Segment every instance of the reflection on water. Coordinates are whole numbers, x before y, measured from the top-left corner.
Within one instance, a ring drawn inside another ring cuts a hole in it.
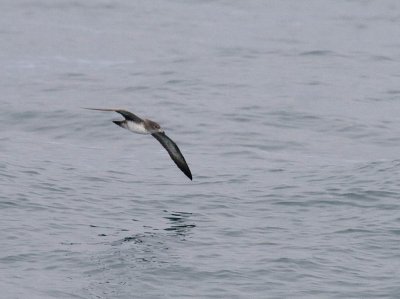
[[[166,210],[162,211],[168,215],[163,217],[163,218],[168,220],[167,227],[163,228],[163,230],[169,232],[167,236],[179,236],[181,240],[185,240],[185,238],[189,233],[196,225],[189,220],[193,213],[185,212],[180,212],[174,211],[170,212]],[[145,243],[146,239],[157,237],[157,238],[161,238],[160,228],[155,228],[151,226],[143,225],[143,228],[145,228],[145,232],[127,236],[123,238],[116,241],[111,242],[111,245],[116,246],[126,243],[141,244]],[[100,234],[97,236],[106,236],[106,234]],[[127,229],[122,231],[128,231]]]
[[[84,289],[86,293],[97,296],[100,298],[106,294],[111,295],[114,291],[111,285],[134,285],[137,281],[137,272],[132,270],[138,268],[142,270],[147,271],[147,275],[152,275],[179,263],[175,251],[170,250],[185,241],[192,228],[197,227],[191,220],[192,213],[171,211],[163,210],[167,214],[160,219],[167,219],[166,227],[162,228],[146,225],[142,225],[144,232],[129,235],[114,241],[107,243],[102,251],[94,253],[86,267],[85,274],[89,277],[96,277],[93,283]],[[124,233],[129,230],[123,229]],[[90,226],[96,228],[97,226],[92,225]]]
[[[173,212],[168,215],[170,216],[165,216],[164,218],[169,220],[170,222],[170,227],[165,228],[164,230],[166,231],[175,232],[176,235],[182,236],[186,236],[191,229],[197,226],[193,223],[189,223],[190,217],[193,213],[183,212]],[[169,212],[165,210],[164,212]]]

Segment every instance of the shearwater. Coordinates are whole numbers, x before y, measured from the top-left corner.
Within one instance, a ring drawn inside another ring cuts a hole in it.
[[[83,108],[85,109],[103,111],[111,111],[116,112],[122,115],[126,120],[112,121],[117,125],[121,127],[129,130],[135,133],[144,134],[150,134],[161,143],[162,146],[166,149],[169,154],[171,158],[182,172],[192,181],[192,175],[186,161],[176,143],[167,136],[164,131],[159,124],[151,120],[147,119],[142,119],[134,114],[128,111],[120,109],[112,109],[90,108]]]

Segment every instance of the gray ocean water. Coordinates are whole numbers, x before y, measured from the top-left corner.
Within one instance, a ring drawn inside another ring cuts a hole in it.
[[[223,1],[34,0],[30,1],[1,0],[0,5],[0,240],[0,298],[400,298],[400,2],[396,0],[370,1]],[[182,151],[193,173],[193,183],[181,173],[158,142],[150,136],[133,134],[114,125],[111,121],[120,118],[116,113],[84,110],[80,107],[124,108],[160,123]]]

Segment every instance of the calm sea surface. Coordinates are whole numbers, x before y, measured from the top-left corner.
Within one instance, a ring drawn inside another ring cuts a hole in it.
[[[127,1],[2,0],[0,6],[0,298],[146,298],[400,298],[400,2],[396,0],[370,1],[277,1]],[[135,135],[114,125],[111,121],[120,118],[118,114],[85,110],[80,107],[124,108],[160,123],[181,149],[193,172],[193,183],[181,173],[158,142],[150,136]]]

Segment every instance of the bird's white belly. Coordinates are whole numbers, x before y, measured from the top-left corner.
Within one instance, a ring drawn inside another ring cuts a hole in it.
[[[136,123],[132,121],[127,121],[128,128],[127,129],[135,133],[144,134],[150,134],[150,132],[145,128],[143,123]]]

